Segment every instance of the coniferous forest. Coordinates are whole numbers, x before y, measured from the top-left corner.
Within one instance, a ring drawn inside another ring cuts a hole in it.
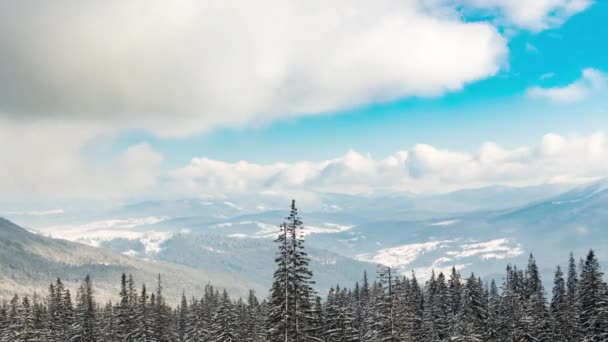
[[[96,301],[93,281],[87,276],[74,296],[58,279],[49,286],[47,294],[13,298],[0,304],[0,342],[44,341],[105,342],[130,341],[136,342],[201,341],[209,342],[250,341],[302,341],[509,341],[608,341],[608,288],[593,250],[578,262],[571,253],[566,267],[556,266],[552,289],[545,289],[539,275],[539,269],[532,254],[525,268],[508,265],[503,279],[484,282],[473,274],[463,276],[454,268],[450,274],[433,274],[428,281],[420,282],[413,273],[405,276],[388,267],[380,267],[373,279],[364,273],[359,283],[337,285],[326,294],[316,293],[302,234],[302,222],[293,201],[290,214],[280,228],[276,243],[278,251],[275,257],[276,269],[270,294],[256,294],[252,290],[246,298],[232,298],[225,292],[208,284],[199,298],[183,296],[177,308],[169,306],[164,298],[161,276],[153,288],[137,285],[131,276],[123,275],[117,302],[100,303]]]

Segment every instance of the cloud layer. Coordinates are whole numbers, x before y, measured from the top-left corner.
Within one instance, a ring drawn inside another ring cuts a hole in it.
[[[110,199],[172,196],[215,196],[235,194],[264,194],[276,196],[284,196],[298,194],[298,198],[306,198],[316,191],[355,194],[408,191],[421,193],[438,192],[495,185],[522,186],[548,183],[571,183],[587,181],[608,176],[608,144],[605,134],[600,132],[587,136],[564,136],[547,133],[537,145],[514,148],[506,148],[492,142],[483,143],[475,152],[448,150],[425,144],[418,144],[383,158],[379,158],[352,150],[339,157],[329,160],[263,164],[241,161],[233,163],[201,157],[193,158],[189,164],[171,170],[163,166],[163,156],[146,143],[131,145],[116,158],[101,166],[96,166],[67,147],[79,144],[78,137],[67,135],[58,151],[42,142],[19,147],[28,154],[11,153],[15,148],[7,142],[29,139],[27,135],[36,134],[42,138],[47,133],[60,128],[46,127],[22,137],[10,130],[0,133],[0,153],[5,156],[0,173],[1,200],[41,198],[71,198]],[[33,168],[30,157],[39,162],[39,168]]]
[[[434,96],[461,89],[465,84],[495,75],[507,59],[507,42],[492,24],[481,22],[468,23],[456,16],[437,13],[420,1],[302,1],[263,0],[254,2],[181,0],[175,1],[111,0],[78,2],[63,0],[51,2],[27,0],[0,3],[0,110],[5,116],[30,119],[39,117],[99,122],[147,129],[162,135],[183,135],[215,126],[270,120],[275,117],[329,112],[371,102],[411,96]]]
[[[452,190],[493,185],[523,186],[552,182],[578,182],[608,176],[608,145],[604,133],[597,133],[589,136],[566,137],[555,134],[546,134],[538,145],[508,149],[491,142],[485,143],[475,153],[447,150],[424,144],[419,144],[381,159],[354,151],[350,151],[340,158],[318,162],[303,161],[295,163],[255,164],[247,162],[229,163],[203,158],[194,158],[189,165],[171,171],[169,177],[172,187],[182,193],[231,193],[297,189],[303,190],[307,189],[347,193],[366,193],[378,191],[442,192]]]

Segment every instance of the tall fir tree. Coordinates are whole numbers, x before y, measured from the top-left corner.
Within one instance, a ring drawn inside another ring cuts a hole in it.
[[[603,281],[603,274],[600,269],[599,263],[592,249],[587,255],[581,273],[579,285],[580,320],[582,335],[582,341],[588,342],[608,341],[608,294],[606,290],[606,285]]]
[[[573,253],[571,251],[568,266],[566,285],[566,294],[567,308],[566,306],[567,325],[565,329],[566,335],[566,340],[569,342],[574,342],[579,340],[580,332],[580,317],[579,306],[578,283],[578,279],[577,268]]]
[[[76,300],[76,305],[74,313],[74,320],[72,326],[72,331],[70,339],[71,342],[94,342],[98,340],[97,322],[96,313],[96,307],[94,297],[94,291],[90,277],[87,275],[78,289]]]
[[[267,321],[269,341],[292,341],[297,342],[310,340],[316,329],[311,323],[313,312],[312,302],[314,295],[312,276],[309,266],[310,260],[304,248],[303,225],[294,199],[291,204],[290,214],[280,228],[279,234],[276,240],[279,250],[275,259],[277,267],[274,276],[274,280],[271,290],[270,300],[271,310]]]
[[[553,323],[554,341],[559,342],[568,342],[569,331],[568,302],[566,289],[566,285],[561,268],[558,266],[555,272],[553,287],[553,294],[550,307],[552,318],[553,316]]]

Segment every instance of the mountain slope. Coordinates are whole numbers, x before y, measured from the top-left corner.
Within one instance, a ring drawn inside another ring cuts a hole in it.
[[[159,249],[147,254],[145,245],[137,240],[116,239],[104,242],[102,245],[120,252],[126,252],[143,257],[182,265],[211,272],[236,274],[243,281],[249,284],[256,284],[257,287],[270,288],[275,267],[274,258],[276,251],[276,245],[271,239],[251,238],[233,238],[217,235],[185,233],[180,233],[172,236],[159,245]],[[355,260],[324,250],[311,247],[307,244],[306,250],[311,259],[311,266],[314,276],[316,290],[323,295],[335,284],[352,284],[361,279],[364,269],[371,273],[375,273],[377,267],[373,264]]]
[[[210,282],[219,287],[225,288],[236,295],[244,295],[251,284],[244,284],[237,275],[224,272],[207,272],[199,269],[159,262],[148,261],[123,255],[104,248],[97,248],[73,242],[45,237],[30,232],[0,217],[0,296],[6,298],[15,293],[21,294],[34,292],[45,293],[48,286],[56,277],[60,277],[69,287],[75,288],[86,274],[91,274],[96,287],[97,295],[101,300],[115,298],[119,290],[120,276],[123,272],[133,274],[137,283],[146,282],[150,287],[155,284],[157,274],[162,274],[167,298],[172,301],[176,301],[184,290],[193,295],[202,293],[205,285]],[[252,287],[259,291],[264,291],[263,287]]]

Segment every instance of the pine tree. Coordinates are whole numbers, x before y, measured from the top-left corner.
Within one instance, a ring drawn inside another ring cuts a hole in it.
[[[396,319],[397,315],[396,310],[396,297],[394,275],[393,270],[389,267],[381,266],[378,271],[378,283],[380,286],[379,296],[377,297],[375,309],[376,313],[375,320],[373,328],[376,332],[379,341],[386,341],[390,342],[398,340],[398,333],[396,323]]]
[[[89,276],[87,275],[78,290],[77,297],[77,302],[74,314],[74,320],[72,325],[70,341],[77,342],[93,342],[97,341],[96,316],[96,309],[93,294],[93,287]]]
[[[154,341],[153,336],[153,323],[151,317],[151,310],[153,309],[148,301],[149,297],[147,293],[145,285],[143,285],[139,298],[139,302],[135,309],[135,328],[132,334],[134,341],[141,342],[145,342]]]
[[[578,297],[578,281],[577,268],[573,253],[570,254],[566,284],[566,299],[567,303],[566,312],[567,319],[566,322],[566,326],[564,330],[566,334],[566,340],[570,342],[574,342],[579,340],[580,332],[580,319]]]
[[[133,335],[135,328],[135,318],[134,309],[132,305],[131,297],[129,293],[126,274],[123,273],[121,279],[120,301],[116,311],[117,329],[119,338],[123,341],[130,342],[134,341]]]
[[[177,311],[178,313],[177,332],[178,342],[184,342],[188,340],[187,335],[188,337],[189,324],[188,319],[189,321],[189,316],[190,318],[188,305],[185,293],[182,293],[181,301]]]
[[[554,325],[553,332],[554,330],[554,341],[559,342],[568,341],[569,332],[568,329],[569,324],[568,309],[568,301],[565,281],[560,267],[558,266],[555,273],[553,289],[553,295],[550,307]]]
[[[552,330],[552,326],[547,306],[544,290],[536,262],[532,254],[530,254],[528,265],[526,272],[525,283],[524,320],[526,335],[526,340],[531,341],[549,342],[553,341]]]
[[[153,341],[158,342],[170,342],[173,337],[173,331],[171,321],[171,312],[170,308],[166,306],[163,294],[163,287],[160,273],[157,278],[157,286],[155,296],[155,304],[151,306],[152,312],[152,331]]]
[[[487,340],[487,332],[485,328],[487,320],[487,307],[484,300],[483,289],[478,281],[473,274],[467,280],[463,289],[462,306],[456,327],[456,334],[452,337],[452,341],[473,342]]]
[[[210,336],[209,342],[232,342],[237,341],[235,314],[233,305],[226,291],[223,291],[220,303],[216,312],[213,318]]]
[[[593,250],[591,250],[586,257],[580,278],[579,291],[580,318],[583,341],[588,342],[596,342],[608,340],[608,307],[606,285],[603,281],[603,274],[600,270],[598,261]]]
[[[290,215],[286,218],[286,222],[281,225],[279,235],[275,241],[279,248],[275,261],[277,268],[274,275],[274,280],[271,290],[270,303],[271,309],[267,324],[270,341],[292,341],[297,342],[310,340],[316,328],[311,326],[312,310],[312,300],[314,296],[312,274],[309,268],[309,258],[304,249],[303,224],[300,218],[294,201],[292,201]]]
[[[490,285],[488,293],[488,314],[487,327],[488,333],[487,337],[489,342],[496,342],[501,341],[500,328],[500,302],[501,298],[495,281],[492,278]]]
[[[449,307],[448,312],[448,321],[450,335],[452,336],[456,334],[456,327],[458,319],[460,315],[461,310],[462,306],[462,282],[461,277],[455,267],[452,267],[451,273],[448,282],[448,296],[447,298]]]

